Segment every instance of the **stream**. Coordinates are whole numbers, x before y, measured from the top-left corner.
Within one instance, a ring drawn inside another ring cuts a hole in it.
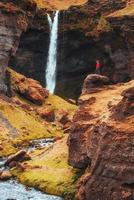
[[[41,192],[32,188],[28,188],[28,189],[23,185],[17,182],[18,181],[11,180],[10,181],[2,182],[0,182],[0,200],[63,200],[59,197],[58,197],[50,195],[44,194]]]
[[[45,194],[33,188],[30,188],[23,185],[17,181],[13,179],[6,181],[0,181],[0,200],[64,200],[61,198],[56,196],[50,195]],[[28,152],[30,152],[36,149],[37,149],[41,148],[46,147],[53,144],[53,139],[40,139],[38,140],[33,140],[31,143],[31,144],[27,149]],[[0,170],[2,170],[6,169],[4,165],[5,164],[6,158],[0,158]]]

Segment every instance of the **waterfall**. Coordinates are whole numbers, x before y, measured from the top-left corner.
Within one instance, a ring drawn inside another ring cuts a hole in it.
[[[49,91],[49,92],[53,94],[55,89],[56,83],[56,73],[57,57],[57,46],[58,30],[58,17],[59,11],[56,11],[54,17],[53,22],[49,14],[47,14],[48,21],[50,29],[50,40],[48,56],[47,62],[46,73],[46,87]]]
[[[52,20],[49,14],[47,14],[47,17],[49,25],[50,30],[51,32],[52,24]]]

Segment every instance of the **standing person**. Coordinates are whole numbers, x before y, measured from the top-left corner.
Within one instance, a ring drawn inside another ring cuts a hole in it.
[[[97,59],[96,62],[96,74],[101,74],[100,70],[101,66],[99,59]]]

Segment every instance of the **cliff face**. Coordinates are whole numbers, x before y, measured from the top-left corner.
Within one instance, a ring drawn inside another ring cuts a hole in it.
[[[2,0],[0,3],[0,91],[6,90],[5,81],[5,69],[8,65],[9,60],[11,55],[15,55],[17,48],[19,44],[20,38],[21,33],[26,30],[28,24],[30,20],[33,16],[33,12],[35,12],[36,6],[35,4],[30,1],[24,1],[26,0],[20,1],[7,1]]]
[[[102,64],[102,74],[109,76],[112,82],[121,82],[133,78],[133,57],[132,59],[133,51],[133,31],[134,31],[132,23],[133,17],[133,11],[130,16],[128,11],[125,12],[125,16],[118,14],[120,16],[116,18],[114,12],[118,10],[122,13],[123,7],[127,10],[126,6],[128,1],[109,1],[105,0],[100,2],[93,1],[89,1],[85,4],[80,6],[73,6],[68,10],[60,12],[59,21],[58,57],[57,74],[57,84],[56,93],[68,97],[78,97],[80,93],[82,83],[86,75],[95,71],[95,62],[98,57]],[[40,9],[37,13],[32,24],[28,28],[27,32],[22,36],[19,48],[15,57],[11,59],[10,63],[14,68],[14,69],[38,80],[45,86],[45,73],[49,41],[49,29],[47,19],[46,12],[50,12],[51,9],[47,7],[50,2],[46,2],[44,9]],[[125,34],[126,30],[126,24],[128,24],[127,34]],[[74,89],[72,89],[71,85],[75,85]],[[64,93],[62,94],[63,89]]]
[[[107,77],[90,75],[85,81],[82,95],[79,100],[80,106],[74,117],[72,129],[68,143],[69,145],[69,162],[72,166],[80,168],[86,168],[85,175],[81,177],[78,186],[78,192],[76,196],[76,200],[95,200],[99,199],[116,200],[129,200],[134,198],[133,194],[134,192],[133,184],[134,182],[133,172],[134,167],[133,162],[133,150],[134,130],[133,126],[134,120],[134,81],[125,84],[121,84],[114,86],[107,86],[108,82]]]

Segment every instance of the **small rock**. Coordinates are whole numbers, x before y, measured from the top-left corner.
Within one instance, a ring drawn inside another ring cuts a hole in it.
[[[54,122],[55,120],[55,114],[54,110],[46,108],[39,108],[41,109],[37,109],[37,113],[44,119],[49,122]]]
[[[76,101],[73,99],[67,99],[68,102],[72,104],[76,105]]]
[[[23,172],[24,170],[25,172],[26,166],[25,165],[19,162],[17,162],[17,166],[16,164],[17,169]]]
[[[0,180],[5,181],[11,178],[12,176],[12,174],[8,171],[6,170],[5,172],[4,170],[0,176]]]
[[[63,110],[60,114],[58,121],[63,125],[64,125],[70,122],[70,120],[68,116],[68,112],[64,111]]]
[[[17,163],[16,161],[13,161],[9,163],[9,167],[12,168],[12,167],[16,167]]]
[[[2,145],[0,145],[0,151],[4,150],[3,149]]]
[[[20,150],[20,151],[13,155],[9,156],[5,164],[5,165],[9,165],[11,162],[16,161],[17,162],[27,160],[29,158],[30,160],[30,157],[25,150]]]

